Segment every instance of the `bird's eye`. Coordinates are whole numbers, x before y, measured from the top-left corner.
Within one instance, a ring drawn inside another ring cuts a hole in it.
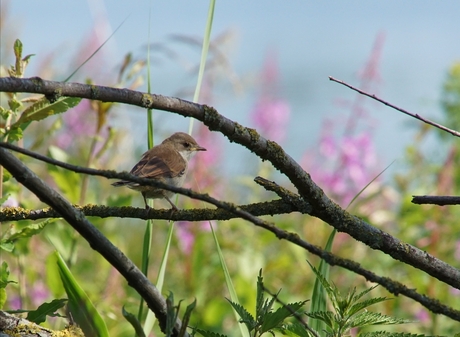
[[[183,144],[185,148],[188,148],[192,145],[190,143],[186,142],[183,143]]]

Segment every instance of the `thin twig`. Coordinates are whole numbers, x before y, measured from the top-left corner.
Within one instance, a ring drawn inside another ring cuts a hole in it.
[[[447,132],[457,137],[460,137],[460,132],[450,129],[442,125],[427,119],[423,117],[418,114],[412,113],[402,108],[396,106],[378,97],[374,94],[370,94],[364,91],[354,87],[351,85],[341,80],[336,79],[329,75],[329,79],[334,82],[341,84],[361,94],[371,98],[383,104],[412,117],[446,132]]]
[[[442,206],[449,205],[459,205],[460,203],[460,196],[413,196],[413,198],[411,202],[415,204],[433,204]]]

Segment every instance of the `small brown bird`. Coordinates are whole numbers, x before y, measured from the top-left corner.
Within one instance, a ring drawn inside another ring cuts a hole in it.
[[[159,145],[155,146],[143,154],[141,159],[132,169],[130,173],[142,178],[148,178],[157,180],[166,184],[178,187],[182,186],[186,176],[189,159],[193,156],[196,151],[206,151],[206,149],[198,145],[196,141],[188,134],[181,132],[177,132],[166,139]],[[119,181],[112,184],[114,187],[124,186],[141,192],[147,209],[149,208],[146,199],[164,198],[170,203],[175,211],[177,208],[170,199],[175,193],[151,186],[147,186],[132,182],[126,181]]]

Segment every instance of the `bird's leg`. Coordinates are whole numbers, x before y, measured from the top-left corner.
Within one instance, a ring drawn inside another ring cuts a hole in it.
[[[143,200],[144,198],[145,207],[146,209],[150,209],[150,207],[147,202],[146,196],[144,192],[142,192]]]
[[[174,203],[172,203],[172,201],[166,196],[163,197],[169,202],[172,207],[174,211],[178,211],[178,209]]]

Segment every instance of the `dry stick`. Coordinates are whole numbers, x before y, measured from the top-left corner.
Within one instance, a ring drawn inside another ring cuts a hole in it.
[[[370,94],[366,92],[354,87],[346,82],[336,79],[329,75],[329,79],[334,82],[341,84],[361,94],[371,98],[383,104],[403,113],[407,115],[417,119],[425,123],[447,132],[457,137],[460,137],[460,132],[450,129],[442,125],[435,122],[429,120],[417,114],[412,113],[404,109],[398,107],[384,100],[379,98],[374,94]]]
[[[442,206],[449,205],[456,205],[460,204],[460,197],[458,196],[413,196],[413,198],[411,202],[415,204],[434,204]]]
[[[346,82],[338,80],[330,76],[329,75],[329,79],[334,82],[341,84],[361,94],[371,98],[407,115],[412,117],[437,128],[453,135],[460,138],[460,132],[450,129],[442,125],[432,121],[424,118],[417,114],[412,113],[404,109],[398,107],[378,97],[374,94],[370,94],[364,91],[354,87]],[[444,205],[455,205],[460,204],[460,197],[452,196],[413,196],[412,203],[417,204],[434,204],[443,206]]]
[[[460,313],[445,305],[441,305],[435,300],[417,293],[415,290],[408,289],[405,285],[387,278],[381,277],[363,268],[358,264],[350,260],[340,258],[313,245],[299,238],[297,234],[284,231],[269,223],[256,218],[260,221],[252,222],[258,226],[267,229],[280,239],[284,239],[305,249],[314,254],[319,256],[331,265],[337,265],[363,276],[368,280],[380,284],[395,295],[402,294],[420,303],[433,312],[446,315],[447,316],[460,321]],[[298,195],[283,188],[275,183],[260,177],[256,177],[255,182],[267,189],[276,193],[287,203],[292,203],[294,208],[307,215],[311,210],[311,205]],[[65,163],[46,157],[34,152],[8,144],[0,143],[0,150],[4,151],[1,147],[19,150],[23,153],[44,161],[49,162],[76,172],[110,177],[117,174],[112,171],[105,171],[80,167]],[[169,210],[146,210],[134,209],[130,207],[124,207],[122,212],[126,217],[130,210],[141,211],[148,213],[154,211],[160,213],[167,219],[171,215]],[[79,211],[86,210],[85,215],[98,216],[94,210],[98,208],[106,209],[110,207],[102,206],[89,206],[85,207],[75,207],[74,210]],[[58,217],[62,217],[58,210],[51,209],[46,212],[49,216]],[[8,208],[3,211],[10,214],[18,213],[15,208]],[[120,174],[119,179],[128,179],[135,176]],[[272,202],[268,202],[263,208],[272,208]],[[223,211],[230,215],[231,212],[223,210],[215,210],[214,212]],[[209,210],[195,210],[201,213]],[[32,218],[34,212],[29,212],[31,216],[28,218]],[[193,210],[176,212],[190,212]],[[276,200],[273,202],[280,202],[280,200]],[[191,197],[194,197],[193,192]]]
[[[19,160],[6,150],[0,147],[0,165],[2,165],[22,184],[36,195],[38,196],[40,200],[52,207],[77,231],[85,238],[93,249],[97,251],[124,276],[130,286],[134,288],[144,299],[159,321],[162,331],[165,332],[167,316],[166,305],[166,301],[158,290],[132,262],[98,230],[90,223],[80,211],[74,208],[71,204],[39,178]],[[176,336],[181,327],[181,322],[178,318],[173,331]]]
[[[268,160],[281,172],[286,175],[298,190],[300,196],[312,206],[311,215],[318,217],[341,232],[345,232],[372,248],[386,253],[395,259],[411,265],[460,290],[460,271],[441,260],[372,226],[357,217],[350,214],[341,208],[326,196],[320,187],[315,184],[308,173],[294,160],[275,142],[267,140],[259,135],[255,130],[247,128],[221,115],[214,109],[210,107],[175,98],[139,92],[127,89],[121,89],[76,83],[65,83],[43,80],[37,77],[28,79],[8,78],[0,78],[0,91],[11,92],[24,92],[45,94],[50,100],[54,100],[61,96],[79,97],[107,102],[117,102],[130,104],[145,108],[155,109],[173,112],[186,117],[193,117],[203,122],[211,131],[219,131],[232,141],[244,146],[253,152],[263,160]]]

